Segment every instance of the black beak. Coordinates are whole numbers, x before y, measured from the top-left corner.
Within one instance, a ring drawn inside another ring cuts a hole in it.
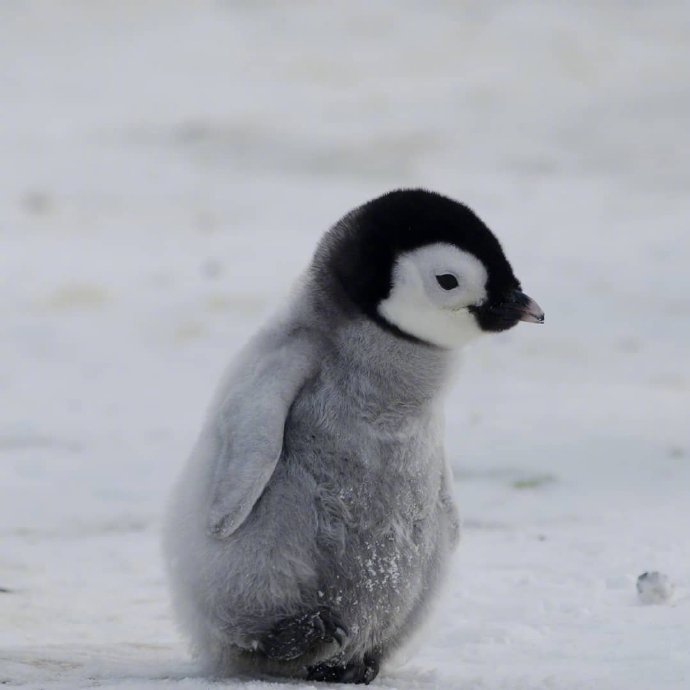
[[[483,330],[497,332],[511,328],[521,321],[532,323],[544,323],[544,312],[534,300],[516,288],[497,300],[488,302],[472,310],[475,314],[478,322]]]
[[[511,295],[512,300],[509,304],[514,304],[518,312],[520,321],[543,324],[544,322],[544,312],[535,300],[520,291],[514,291]]]

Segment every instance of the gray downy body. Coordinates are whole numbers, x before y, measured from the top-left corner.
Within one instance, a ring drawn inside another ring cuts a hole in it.
[[[211,671],[223,675],[247,669],[301,677],[307,665],[337,656],[346,663],[372,653],[383,659],[409,636],[427,610],[458,538],[458,518],[451,494],[451,480],[443,449],[442,394],[454,363],[452,351],[402,338],[353,310],[333,285],[324,286],[324,276],[312,268],[281,316],[249,342],[222,383],[189,464],[178,483],[167,521],[166,549],[176,605],[183,627]],[[262,434],[262,397],[271,395],[282,370],[261,365],[275,355],[285,361],[286,371],[299,370],[296,393],[288,403],[279,456],[262,492],[241,524],[225,538],[209,532],[207,519],[210,496],[218,475],[217,461],[231,433]],[[308,659],[274,663],[257,652],[258,640],[280,620],[324,605],[336,611],[350,633],[342,650],[334,643],[319,646]],[[251,396],[253,414],[235,406],[235,398]]]

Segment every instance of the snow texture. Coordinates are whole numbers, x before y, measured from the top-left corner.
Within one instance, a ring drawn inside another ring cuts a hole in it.
[[[682,690],[690,686],[690,358],[690,196],[690,9],[687,2],[442,2],[255,3],[225,0],[3,1],[0,13],[0,685],[45,688],[206,688],[171,620],[159,549],[160,516],[166,496],[193,442],[221,370],[306,264],[321,232],[346,210],[394,186],[423,185],[469,202],[498,234],[525,288],[547,312],[545,327],[524,326],[473,345],[449,398],[447,439],[465,531],[442,606],[415,650],[385,668],[374,687],[457,690]],[[660,606],[642,606],[636,595],[636,576],[656,569],[676,584],[675,597]],[[242,678],[222,685],[250,690],[298,686]]]

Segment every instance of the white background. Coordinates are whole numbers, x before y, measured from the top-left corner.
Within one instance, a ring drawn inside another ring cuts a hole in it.
[[[218,375],[306,264],[321,233],[351,207],[392,188],[417,184],[468,202],[498,234],[525,289],[546,310],[546,322],[482,340],[469,351],[447,404],[447,442],[466,530],[442,607],[415,649],[389,665],[375,685],[403,689],[682,690],[690,686],[690,33],[688,2],[387,2],[3,1],[0,5],[0,586],[12,591],[0,594],[0,684],[38,688],[203,688],[211,682],[199,677],[171,618],[159,549],[160,513],[171,484],[194,440]],[[647,607],[636,602],[635,577],[652,568],[667,573],[677,588],[668,604]],[[235,680],[222,687],[270,687],[259,681]]]

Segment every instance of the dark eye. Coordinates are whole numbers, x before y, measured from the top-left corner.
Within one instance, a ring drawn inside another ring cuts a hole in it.
[[[455,288],[459,285],[457,278],[452,274],[444,274],[440,275],[436,275],[436,279],[439,285],[445,290],[451,290]]]

